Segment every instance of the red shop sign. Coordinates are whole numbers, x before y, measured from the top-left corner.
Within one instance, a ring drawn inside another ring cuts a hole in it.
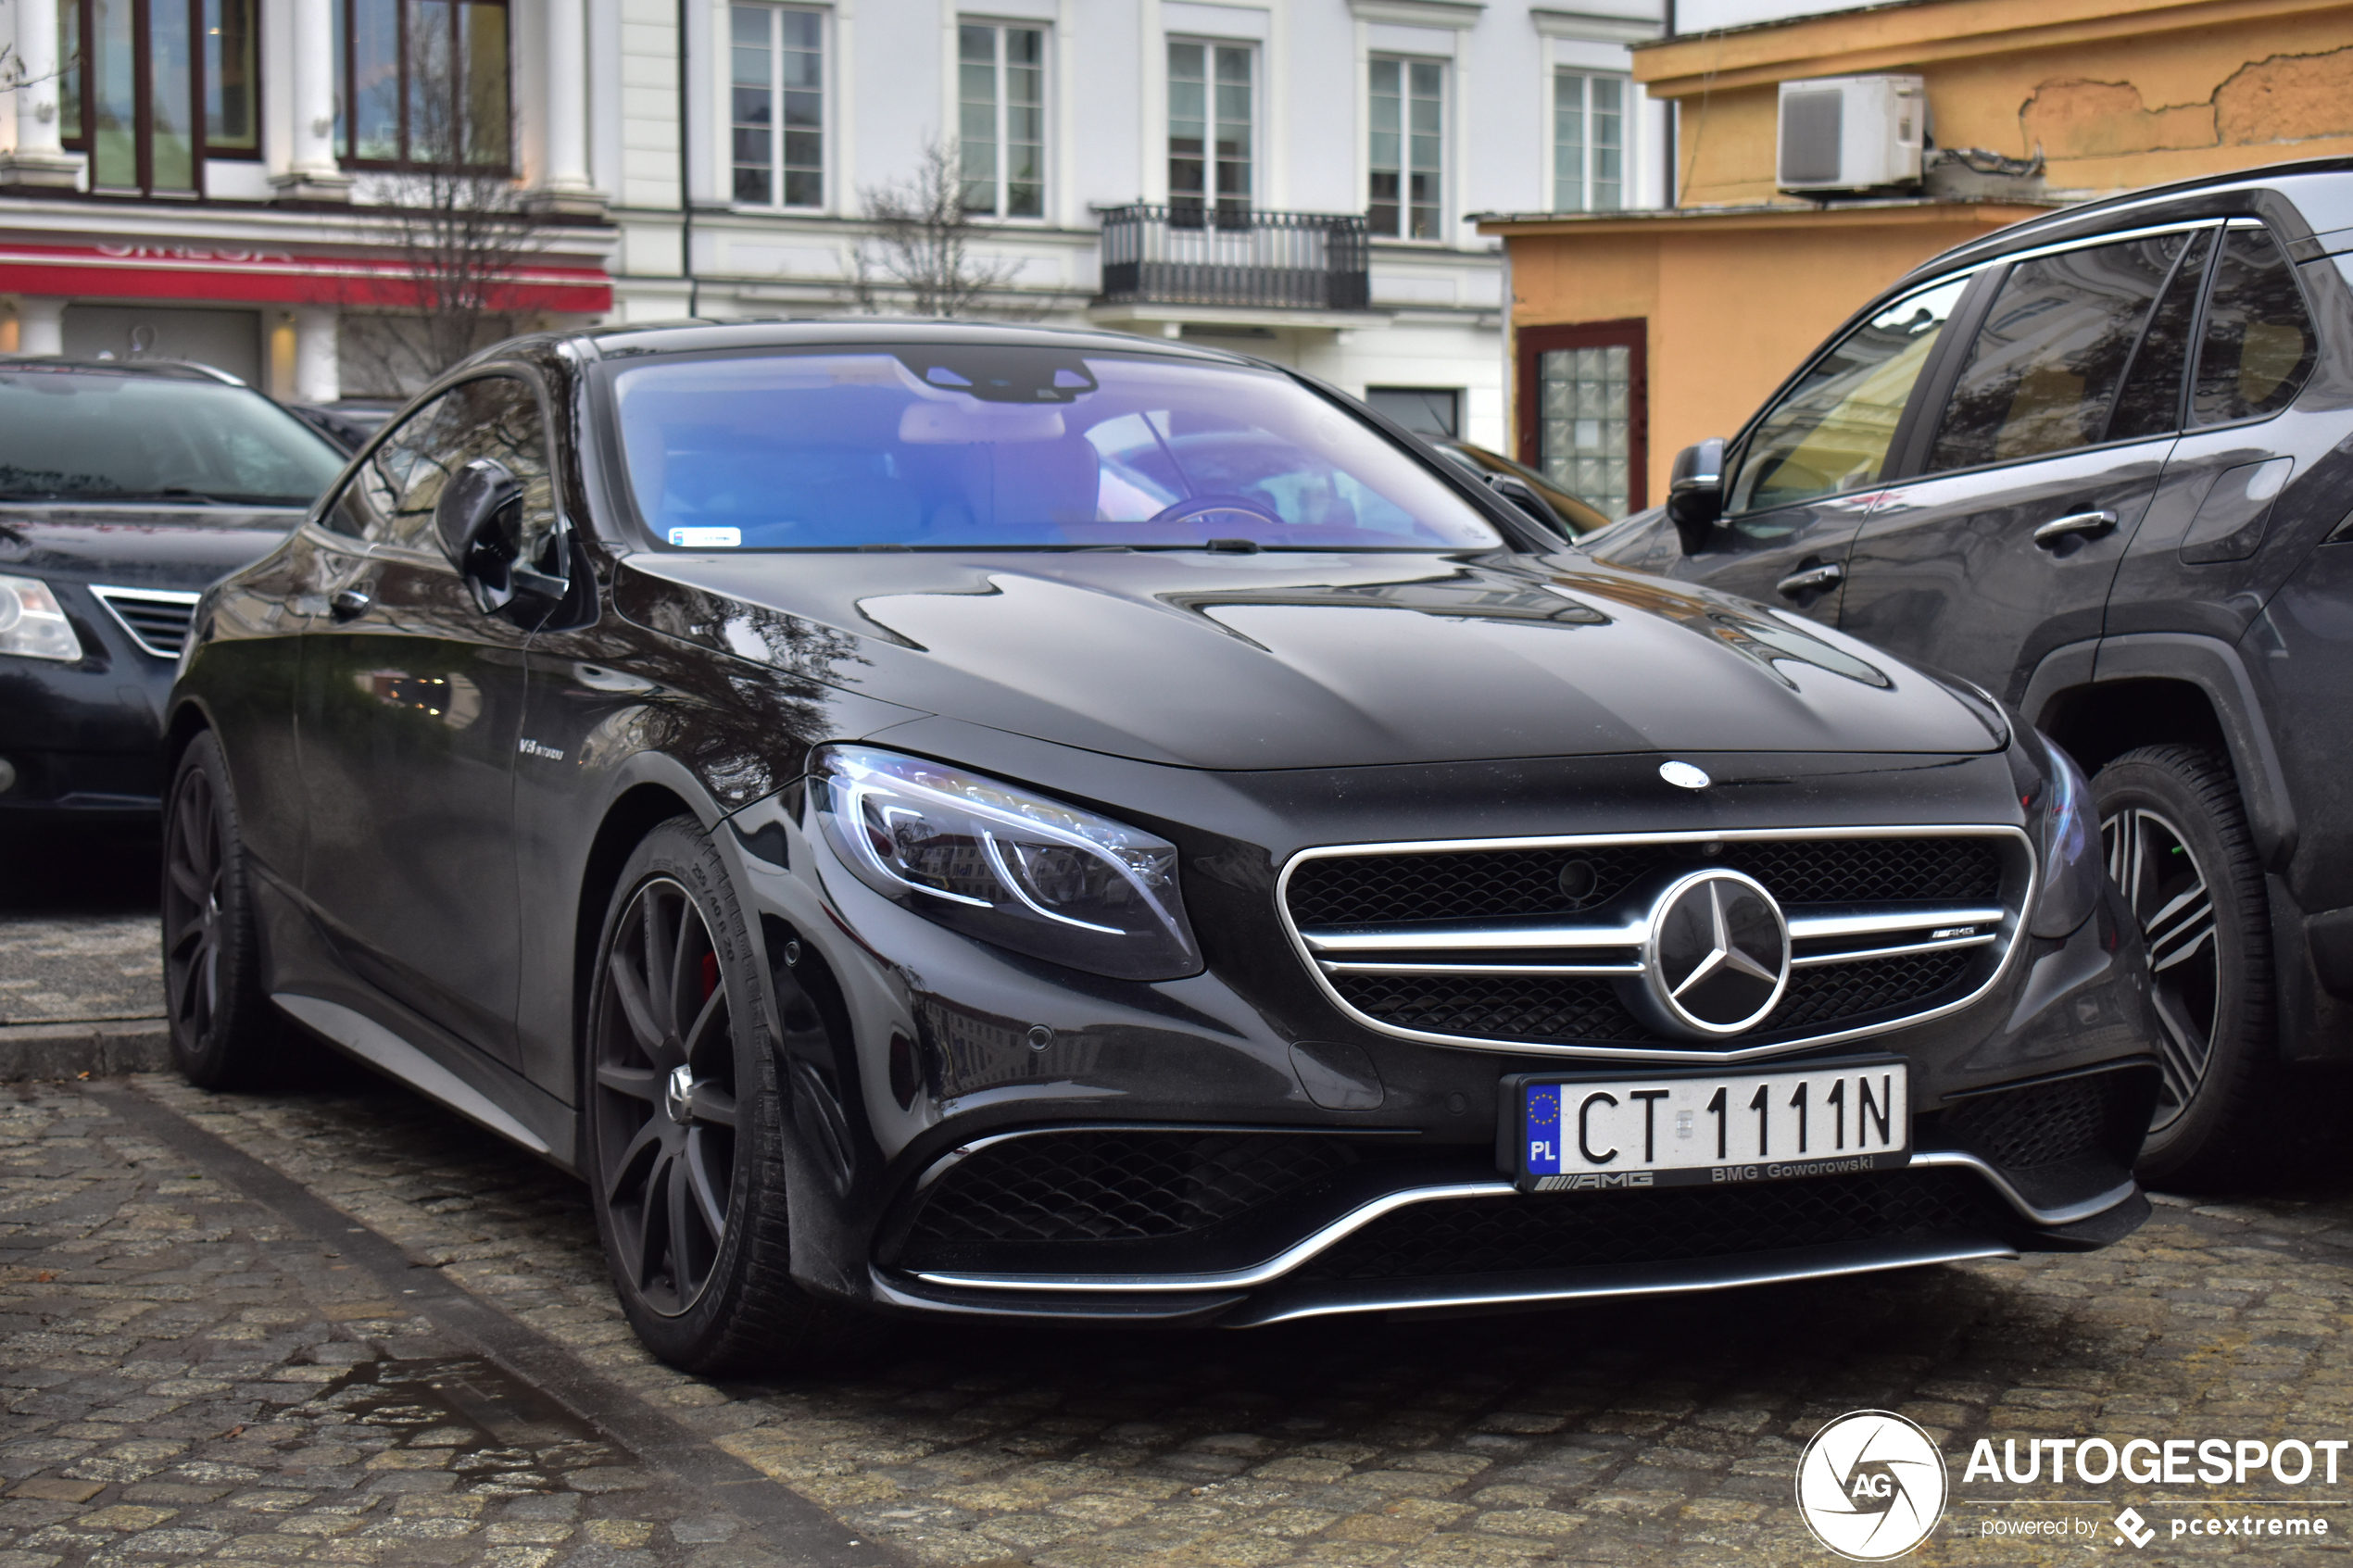
[[[392,258],[299,255],[286,250],[163,245],[44,245],[0,243],[0,293],[387,308],[422,308],[425,294],[407,263]],[[600,267],[560,265],[534,257],[494,286],[491,308],[501,311],[535,309],[577,314],[602,314],[612,308],[610,279]]]

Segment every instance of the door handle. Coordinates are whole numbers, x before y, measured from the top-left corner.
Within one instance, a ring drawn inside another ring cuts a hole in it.
[[[1842,563],[1831,562],[1799,571],[1781,579],[1776,584],[1777,591],[1784,596],[1794,596],[1808,591],[1831,586],[1842,582],[1844,574]]]
[[[372,601],[370,594],[352,588],[345,588],[333,595],[329,602],[329,609],[333,620],[339,622],[353,620],[366,612]]]
[[[2119,521],[2117,513],[2109,508],[2060,516],[2035,528],[2032,536],[2035,545],[2048,546],[2072,535],[2096,536],[2114,528]]]

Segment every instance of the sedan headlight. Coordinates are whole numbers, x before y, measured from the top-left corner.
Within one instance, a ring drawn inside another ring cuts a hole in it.
[[[0,654],[63,661],[78,661],[84,656],[80,641],[49,586],[39,580],[0,574]]]
[[[921,759],[860,747],[836,746],[820,751],[812,765],[813,802],[826,837],[845,865],[868,886],[915,912],[963,934],[1077,969],[1123,979],[1161,981],[1195,973],[1203,966],[1178,893],[1176,849],[1156,836],[1003,783]]]
[[[2080,927],[2096,907],[2106,872],[2089,782],[2062,749],[2038,731],[2032,733],[2044,759],[2043,780],[2024,801],[2032,816],[2044,882],[2028,924],[2030,934],[2038,937],[2064,937]]]

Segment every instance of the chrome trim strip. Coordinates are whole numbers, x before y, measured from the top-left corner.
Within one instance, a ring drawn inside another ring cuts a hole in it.
[[[1995,934],[1987,933],[1977,935],[1887,947],[1847,950],[1827,954],[1795,956],[1791,960],[1791,968],[1824,966],[1866,961],[1892,957],[1988,945],[1996,940]]]
[[[1214,1123],[1156,1122],[1069,1122],[1029,1126],[977,1136],[942,1151],[909,1185],[910,1194],[922,1192],[964,1159],[998,1144],[1026,1137],[1083,1132],[1222,1134],[1242,1134],[1281,1135],[1333,1135],[1371,1139],[1419,1137],[1419,1129],[1252,1123]]]
[[[1643,972],[1642,963],[1549,964],[1523,963],[1485,964],[1472,963],[1419,963],[1325,960],[1319,967],[1330,973],[1491,974],[1530,976],[1568,975],[1639,975]]]
[[[1790,914],[1786,919],[1792,941],[1899,933],[1917,929],[1965,925],[1999,924],[2008,912],[1997,906],[1919,911],[1855,908],[1832,913]]]
[[[2031,837],[2021,828],[2004,824],[1944,823],[1707,830],[1384,842],[1315,847],[1294,852],[1284,863],[1274,892],[1278,922],[1308,972],[1344,1018],[1381,1035],[1450,1048],[1603,1061],[1719,1065],[1740,1063],[1872,1036],[1941,1018],[1971,1005],[2002,981],[2018,959],[2025,912],[2032,909],[2041,887],[2041,872]],[[1438,1034],[1389,1024],[1357,1010],[1340,995],[1290,915],[1287,885],[1301,864],[1315,859],[1388,854],[1580,847],[1643,844],[1824,840],[1905,837],[1981,837],[2010,840],[2025,857],[2027,883],[2015,911],[2004,910],[1995,937],[2003,946],[2000,960],[1980,987],[1949,1003],[1887,1022],[1761,1046],[1725,1049],[1567,1045]]]
[[[2129,1178],[2124,1183],[2095,1197],[2053,1209],[2038,1209],[2024,1198],[2001,1170],[1977,1155],[1960,1150],[1915,1151],[1907,1167],[1954,1168],[1972,1171],[1987,1181],[2020,1215],[2038,1224],[2047,1226],[2068,1225],[2096,1215],[2128,1199],[2140,1189],[2136,1181]]]
[[[421,1093],[538,1155],[548,1156],[551,1148],[524,1124],[417,1047],[370,1018],[338,1003],[294,993],[271,993],[271,1000],[301,1023]]]
[[[201,593],[91,584],[89,590],[138,648],[153,657],[169,659],[178,659],[179,650],[157,647],[130,621],[118,601],[193,608],[201,598]]]
[[[1315,1231],[1267,1261],[1246,1269],[1218,1273],[1143,1274],[1043,1274],[956,1273],[912,1271],[915,1277],[934,1285],[962,1288],[1103,1293],[1160,1292],[1240,1288],[1264,1284],[1291,1271],[1362,1227],[1395,1210],[1421,1202],[1513,1196],[1517,1191],[1510,1180],[1494,1180],[1398,1190],[1365,1203]]]
[[[1305,1318],[1368,1311],[1403,1312],[1674,1293],[1695,1293],[1961,1261],[2016,1259],[2018,1251],[2003,1243],[1956,1241],[1938,1243],[1884,1243],[1838,1248],[1815,1260],[1748,1264],[1727,1271],[1705,1259],[1687,1263],[1589,1271],[1604,1278],[1547,1284],[1534,1280],[1514,1286],[1460,1287],[1452,1290],[1393,1286],[1391,1295],[1359,1286],[1351,1299],[1344,1286],[1294,1295],[1290,1305],[1278,1298],[1254,1310],[1249,1305],[1217,1322],[1220,1327],[1252,1328]]]
[[[1411,948],[1436,951],[1470,950],[1575,949],[1640,947],[1648,935],[1647,921],[1636,920],[1617,926],[1498,924],[1477,922],[1444,922],[1419,929],[1408,922],[1387,927],[1305,928],[1300,934],[1310,948],[1318,953],[1340,953]]]

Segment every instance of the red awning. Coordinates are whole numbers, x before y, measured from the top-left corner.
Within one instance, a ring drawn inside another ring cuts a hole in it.
[[[300,255],[285,250],[138,244],[73,246],[0,243],[0,293],[40,295],[329,306],[355,308],[421,308],[426,295],[409,264],[394,257]],[[611,280],[600,267],[567,265],[530,257],[497,287],[493,310],[543,310],[573,314],[601,314],[611,310]]]

